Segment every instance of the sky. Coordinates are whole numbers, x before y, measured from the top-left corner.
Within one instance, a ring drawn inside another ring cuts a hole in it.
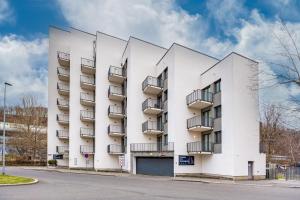
[[[43,105],[47,106],[47,68],[48,32],[49,25],[54,25],[63,28],[73,27],[94,33],[98,30],[125,39],[131,35],[154,43],[169,48],[173,41],[221,59],[233,51],[243,54],[260,62],[260,67],[271,74],[277,72],[274,68],[263,61],[267,60],[278,61],[278,55],[279,47],[273,33],[280,33],[279,18],[283,19],[293,34],[300,36],[300,1],[294,0],[279,0],[273,1],[247,0],[167,0],[163,1],[155,0],[51,0],[0,0],[0,91],[2,97],[3,91],[3,83],[7,81],[15,85],[8,90],[8,102],[12,105],[18,103],[22,95],[31,94],[37,96],[39,101]],[[291,94],[300,96],[299,87],[289,84],[260,90],[260,105],[271,103],[278,104],[287,104],[287,100]],[[300,39],[295,41],[300,47]],[[265,79],[265,75],[261,75],[260,79]],[[0,104],[4,102],[1,97]]]

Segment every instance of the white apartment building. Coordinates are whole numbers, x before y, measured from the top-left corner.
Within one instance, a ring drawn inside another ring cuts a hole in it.
[[[59,167],[90,169],[101,171],[117,171],[122,170],[135,174],[178,176],[211,176],[235,179],[265,179],[265,155],[259,151],[259,113],[257,92],[250,89],[258,68],[257,62],[236,53],[231,53],[221,60],[175,43],[167,49],[134,37],[125,40],[100,32],[92,34],[72,28],[66,31],[55,27],[50,27],[49,34],[48,105],[48,159],[57,159]]]

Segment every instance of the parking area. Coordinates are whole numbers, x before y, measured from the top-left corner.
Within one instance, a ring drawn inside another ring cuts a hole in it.
[[[19,200],[23,199],[38,200],[48,200],[57,199],[62,200],[91,199],[117,199],[144,200],[199,199],[233,200],[237,199],[250,200],[264,200],[268,199],[273,200],[298,199],[300,195],[300,189],[298,188],[251,186],[249,185],[211,184],[198,182],[178,181],[174,181],[169,177],[133,176],[109,176],[85,174],[64,173],[51,171],[44,171],[30,170],[21,168],[9,167],[7,173],[16,175],[34,177],[40,180],[39,184],[25,186],[7,187],[0,187],[0,200]]]

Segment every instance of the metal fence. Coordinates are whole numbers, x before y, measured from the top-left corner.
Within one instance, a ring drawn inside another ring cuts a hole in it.
[[[266,178],[269,179],[277,179],[294,180],[300,180],[300,167],[286,167],[288,168],[282,167],[270,167],[267,169]]]

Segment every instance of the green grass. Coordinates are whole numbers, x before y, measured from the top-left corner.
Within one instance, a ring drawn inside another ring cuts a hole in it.
[[[32,182],[33,180],[32,178],[20,177],[16,176],[4,175],[0,175],[0,185],[3,184],[11,184],[26,183]]]

